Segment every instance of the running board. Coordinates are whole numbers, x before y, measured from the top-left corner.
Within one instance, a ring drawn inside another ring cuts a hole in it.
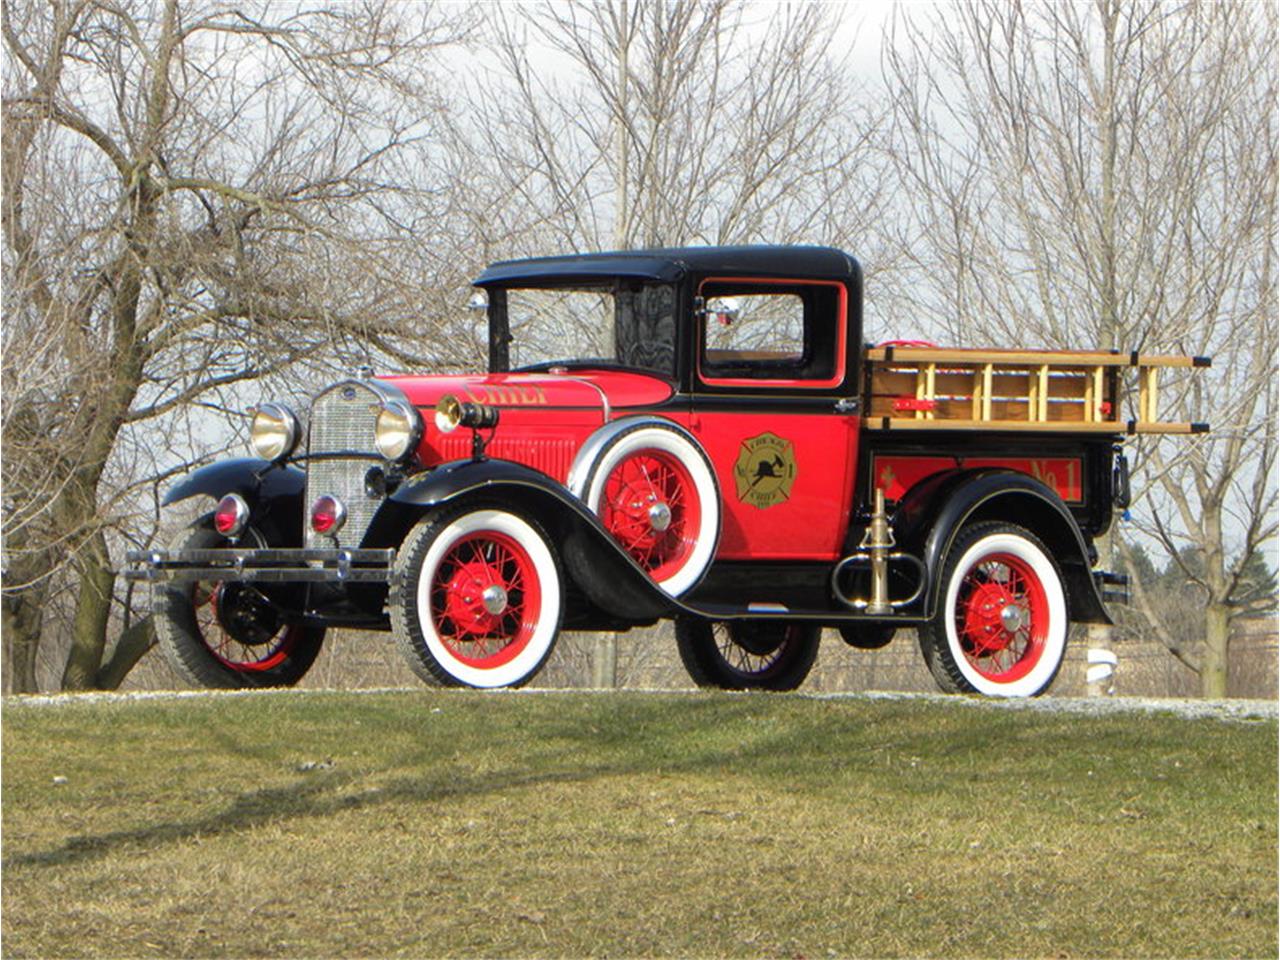
[[[832,624],[860,622],[873,622],[908,626],[925,622],[929,618],[916,614],[897,614],[886,616],[871,616],[847,609],[825,608],[794,608],[775,602],[752,602],[742,606],[718,603],[693,603],[681,601],[682,612],[717,621],[751,619],[797,621],[816,621]]]

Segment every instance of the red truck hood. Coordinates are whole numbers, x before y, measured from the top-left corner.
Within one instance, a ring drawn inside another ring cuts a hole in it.
[[[505,408],[592,409],[596,410],[651,406],[667,400],[674,393],[671,385],[663,379],[639,373],[616,371],[577,371],[570,373],[530,373],[418,376],[386,376],[377,378],[398,386],[415,406],[425,409],[433,407],[445,394],[453,394],[459,398]]]

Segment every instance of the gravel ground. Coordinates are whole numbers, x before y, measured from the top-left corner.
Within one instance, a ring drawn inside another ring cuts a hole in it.
[[[1049,696],[1033,699],[1014,699],[998,700],[973,697],[958,697],[934,694],[870,692],[846,695],[870,700],[883,699],[915,699],[965,705],[982,709],[1007,709],[1090,715],[1104,715],[1134,712],[1173,714],[1189,718],[1209,718],[1227,721],[1275,721],[1280,713],[1277,702],[1265,700],[1227,699],[1219,700],[1125,697],[1070,698]],[[830,694],[817,697],[837,699],[847,696],[843,694]]]
[[[1264,700],[1210,700],[1124,697],[1072,698],[1050,696],[1029,700],[1001,700],[933,694],[886,692],[795,694],[803,697],[822,700],[919,700],[979,709],[1006,709],[1089,715],[1104,715],[1124,713],[1165,713],[1193,719],[1205,718],[1236,722],[1275,722],[1280,714],[1277,702]],[[246,690],[228,691],[210,690],[70,693],[53,695],[5,696],[3,703],[9,707],[54,707],[88,703],[254,696],[285,696],[304,697],[329,693],[374,694],[428,689],[423,687],[366,689],[345,691],[311,689],[305,690]],[[561,692],[606,695],[615,691],[526,689],[489,691],[490,696],[531,696]],[[630,693],[638,692],[668,695],[698,692],[674,690],[626,690]]]

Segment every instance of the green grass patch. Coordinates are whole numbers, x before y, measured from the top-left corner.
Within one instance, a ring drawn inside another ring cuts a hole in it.
[[[1140,714],[1095,717],[911,701],[715,695],[510,695],[423,691],[379,694],[296,694],[71,704],[52,708],[6,705],[3,714],[3,945],[6,956],[910,956],[1275,956],[1277,952],[1277,734],[1275,722],[1235,723]]]

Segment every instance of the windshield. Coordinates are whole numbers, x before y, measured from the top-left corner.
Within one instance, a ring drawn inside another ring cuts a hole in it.
[[[490,293],[489,318],[493,336],[509,329],[509,366],[514,370],[561,361],[597,360],[655,373],[669,379],[675,379],[676,286],[669,284],[614,281],[604,285],[548,288],[508,288]]]

